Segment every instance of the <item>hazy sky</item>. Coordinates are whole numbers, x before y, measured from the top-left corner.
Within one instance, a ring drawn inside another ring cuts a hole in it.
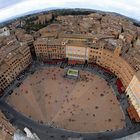
[[[15,16],[18,16],[30,11],[37,10],[41,9],[54,7],[63,8],[86,8],[109,11],[120,13],[127,16],[140,20],[140,0],[0,0],[0,22]]]

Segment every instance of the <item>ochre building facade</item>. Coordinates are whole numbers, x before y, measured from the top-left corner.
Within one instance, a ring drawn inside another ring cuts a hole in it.
[[[8,46],[4,46],[6,47],[1,48],[0,52],[1,56],[0,63],[1,63],[0,70],[0,93],[3,94],[4,89],[10,85],[20,73],[26,69],[32,61],[32,59],[29,47],[28,48],[27,44],[19,43],[15,43],[17,44],[11,44]]]

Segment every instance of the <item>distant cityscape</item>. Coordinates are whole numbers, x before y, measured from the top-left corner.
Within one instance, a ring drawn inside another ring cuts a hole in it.
[[[121,14],[132,18],[138,20],[140,20],[139,17],[140,17],[139,12],[140,14],[139,6],[140,8],[140,3],[139,1],[127,0],[108,0],[104,1],[100,0],[96,0],[92,1],[88,0],[84,0],[80,1],[76,0],[60,0],[59,2],[56,0],[51,1],[47,0],[27,0],[29,1],[21,0],[12,0],[8,1],[0,0],[1,5],[0,6],[0,22],[2,22],[16,17],[23,16],[30,13],[30,14],[34,11],[42,12],[40,11],[62,8],[68,9],[69,8],[89,9],[102,10],[104,11],[120,13]]]

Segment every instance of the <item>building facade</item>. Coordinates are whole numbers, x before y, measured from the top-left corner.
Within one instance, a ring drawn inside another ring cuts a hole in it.
[[[139,118],[135,118],[137,119],[135,120],[140,122],[140,71],[138,71],[133,77],[130,83],[129,84],[129,85],[126,90],[128,96],[130,100],[131,105],[134,107],[137,113]]]
[[[1,95],[2,95],[5,88],[9,86],[14,79],[23,71],[27,68],[32,61],[30,50],[27,44],[26,44],[17,43],[9,46],[5,46],[1,48],[0,52],[1,56],[0,63],[1,67],[0,68],[0,91]]]
[[[68,63],[71,64],[81,63],[82,64],[86,62],[84,61],[88,61],[89,58],[88,57],[89,53],[89,49],[85,42],[83,41],[75,41],[69,40],[67,44],[66,45],[66,58],[68,58]]]
[[[118,54],[116,50],[114,52],[108,51],[110,50],[103,49],[102,52],[100,52],[98,53],[102,55],[99,57],[97,57],[97,64],[98,64],[108,69],[116,75],[122,82],[125,88],[127,88],[127,87],[132,79],[133,75],[134,75],[134,71],[130,65],[121,57]]]
[[[54,39],[42,38],[38,38],[34,43],[35,50],[36,54],[38,60],[40,60],[44,61],[50,59],[61,59],[66,58],[66,52],[65,54],[66,50],[65,52],[66,47],[65,47],[67,40],[63,39]]]

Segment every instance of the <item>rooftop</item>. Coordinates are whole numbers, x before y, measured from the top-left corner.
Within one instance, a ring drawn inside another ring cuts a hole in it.
[[[69,40],[67,44],[67,46],[71,46],[84,47],[88,47],[88,45],[86,41],[73,40]]]

